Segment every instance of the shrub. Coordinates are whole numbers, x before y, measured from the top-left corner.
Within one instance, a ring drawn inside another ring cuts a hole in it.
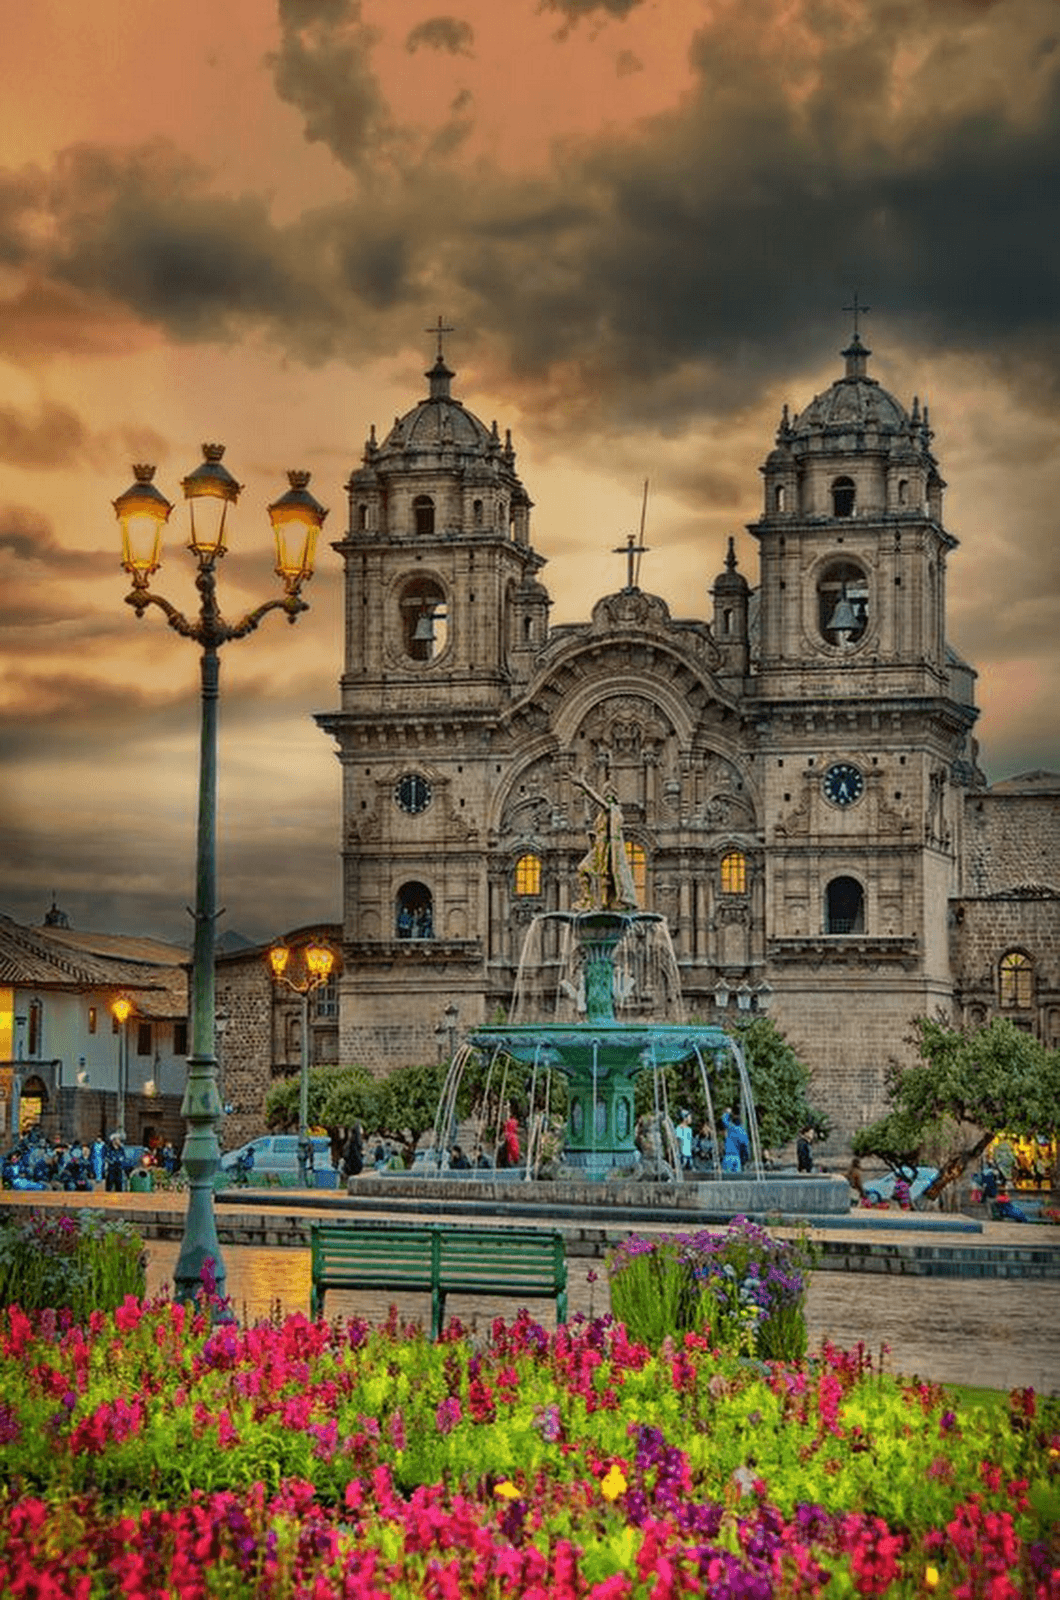
[[[708,1333],[717,1346],[748,1356],[784,1360],[799,1359],[806,1351],[807,1339],[804,1310],[806,1275],[812,1256],[804,1239],[794,1242],[775,1238],[740,1216],[722,1233],[701,1232],[687,1235],[662,1235],[649,1240],[635,1235],[611,1251],[607,1263],[613,1313],[626,1325],[630,1337],[657,1349],[662,1340],[690,1331]]]
[[[68,1309],[77,1322],[86,1322],[92,1310],[113,1311],[129,1295],[142,1296],[145,1289],[145,1258],[142,1239],[127,1222],[89,1209],[71,1213],[33,1210],[27,1214],[10,1218],[0,1226],[0,1306],[17,1305],[24,1311]]]

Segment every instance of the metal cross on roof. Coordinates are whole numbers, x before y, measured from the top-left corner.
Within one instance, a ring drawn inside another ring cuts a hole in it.
[[[871,307],[866,305],[859,304],[859,300],[857,292],[855,291],[851,305],[842,306],[843,311],[853,312],[854,323],[853,334],[856,339],[859,334],[859,326],[858,328],[859,315],[864,315],[871,311]]]
[[[444,334],[455,331],[455,327],[444,324],[443,316],[439,314],[436,326],[429,327],[423,331],[437,335],[437,360],[444,361],[443,340]]]
[[[639,536],[640,542],[636,542],[633,533],[628,535],[627,542],[624,546],[614,547],[612,553],[625,554],[627,558],[627,577],[626,590],[630,591],[638,588],[639,570],[639,556],[647,552],[650,548],[643,544],[648,490],[648,480],[645,479]]]

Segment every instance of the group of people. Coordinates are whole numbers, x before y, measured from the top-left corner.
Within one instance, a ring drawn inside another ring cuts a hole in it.
[[[158,1166],[171,1173],[176,1171],[180,1158],[170,1142],[138,1155],[127,1150],[122,1134],[116,1130],[107,1140],[100,1134],[92,1141],[50,1141],[38,1125],[28,1131],[0,1159],[0,1180],[4,1188],[19,1191],[55,1190],[73,1192],[90,1192],[101,1183],[107,1192],[123,1192],[131,1173],[138,1166]]]

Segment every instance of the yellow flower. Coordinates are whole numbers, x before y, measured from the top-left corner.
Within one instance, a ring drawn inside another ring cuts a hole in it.
[[[493,1491],[495,1495],[511,1500],[520,1498],[520,1490],[509,1480],[503,1480],[496,1484]]]
[[[936,1588],[939,1582],[939,1571],[934,1565],[928,1565],[925,1570],[924,1579],[926,1587],[930,1589]]]
[[[628,1484],[618,1465],[613,1464],[601,1482],[601,1492],[608,1501],[613,1501],[627,1490]]]

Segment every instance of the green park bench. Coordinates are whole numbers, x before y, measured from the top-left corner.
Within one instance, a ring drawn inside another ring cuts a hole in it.
[[[530,1299],[555,1299],[557,1323],[567,1321],[567,1267],[563,1236],[558,1230],[541,1230],[456,1228],[443,1224],[361,1226],[315,1222],[310,1225],[311,1259],[311,1317],[322,1316],[326,1292],[331,1289],[417,1291],[431,1294],[431,1338],[440,1337],[447,1294],[501,1297],[518,1306]]]

